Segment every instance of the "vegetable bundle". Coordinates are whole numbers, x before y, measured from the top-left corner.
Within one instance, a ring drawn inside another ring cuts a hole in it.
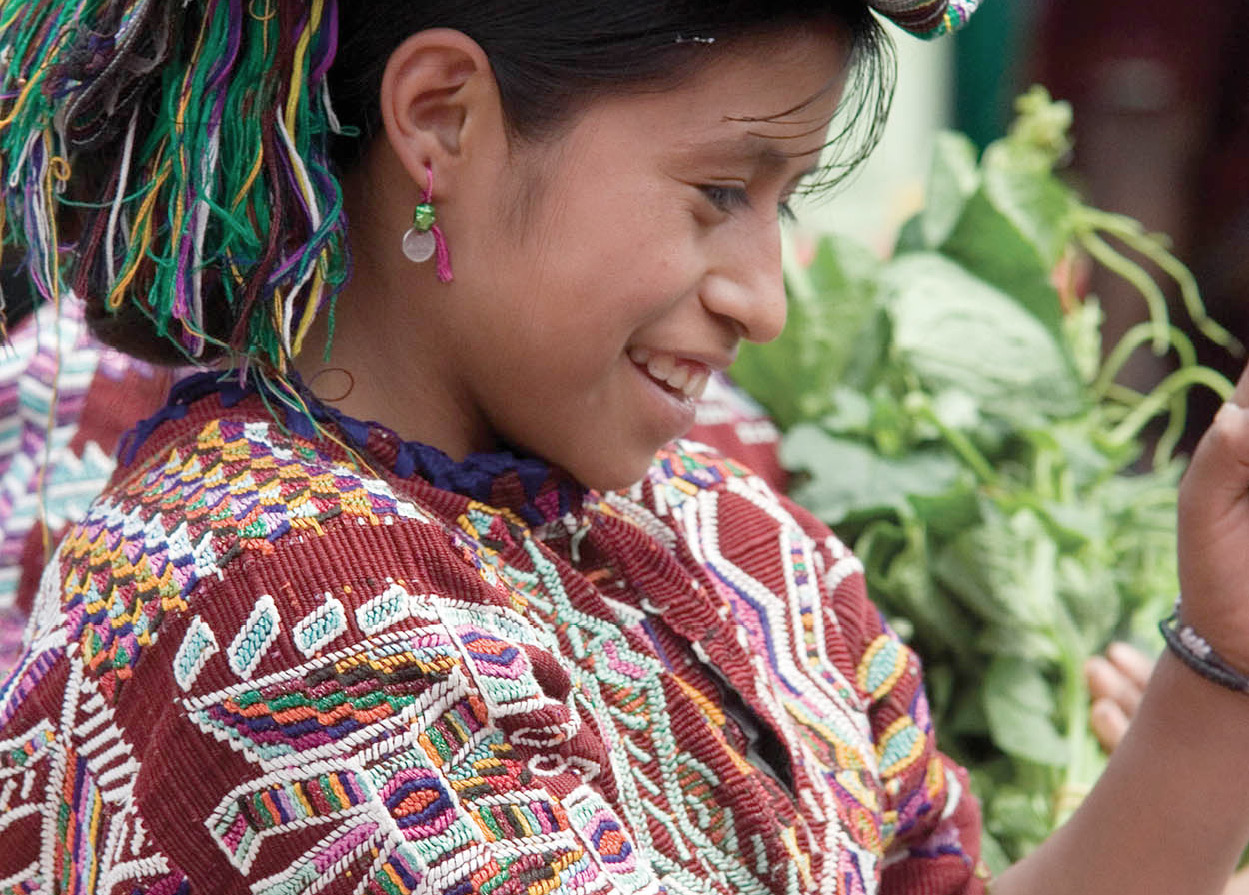
[[[1155,625],[1176,597],[1175,492],[1182,464],[1173,452],[1183,427],[1185,392],[1197,385],[1230,394],[1227,379],[1197,364],[1191,340],[1169,323],[1163,291],[1106,236],[1144,256],[1177,282],[1191,318],[1204,335],[1232,348],[1235,340],[1205,316],[1191,274],[1168,253],[1165,242],[1127,218],[1090,209],[1054,172],[1069,150],[1070,109],[1036,88],[1018,100],[1019,117],[1009,133],[978,158],[968,139],[950,133],[938,139],[925,208],[904,229],[892,259],[883,263],[865,249],[839,238],[824,238],[809,266],[787,261],[790,323],[780,340],[744,351],[733,372],[738,382],[768,409],[783,430],[782,463],[799,476],[792,495],[837,530],[863,560],[873,598],[922,657],[942,748],[969,768],[986,814],[986,858],[995,871],[1029,851],[1072,811],[1105,764],[1089,728],[1082,665],[1116,636],[1154,647]],[[1150,320],[1127,333],[1103,361],[1097,300],[1078,298],[1054,277],[1078,258],[1089,258],[1133,282],[1149,305]],[[1113,383],[1130,352],[1144,347],[1175,354],[1177,371],[1146,396]],[[1150,458],[1142,431],[1157,418],[1166,424]]]

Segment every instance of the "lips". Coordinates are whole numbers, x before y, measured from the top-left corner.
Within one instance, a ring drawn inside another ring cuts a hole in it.
[[[663,386],[691,400],[696,400],[702,396],[707,386],[712,370],[705,364],[680,358],[674,354],[656,353],[646,349],[636,347],[629,350],[628,355],[635,364],[645,370],[650,377]]]

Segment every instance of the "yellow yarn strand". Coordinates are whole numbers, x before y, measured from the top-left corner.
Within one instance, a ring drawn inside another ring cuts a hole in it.
[[[293,355],[298,356],[301,352],[304,341],[317,315],[319,302],[316,300],[324,287],[325,281],[323,274],[324,264],[323,257],[318,263],[311,290],[309,299],[305,304],[293,343]]]
[[[285,123],[288,132],[293,135],[296,129],[296,115],[302,89],[304,64],[306,55],[313,36],[319,29],[324,4],[323,0],[314,0],[310,13],[308,25],[305,29],[296,47],[290,93],[288,97],[285,116]]]
[[[159,197],[161,187],[172,171],[172,161],[165,160],[158,176],[141,206],[131,231],[130,244],[142,247],[139,251],[145,251],[151,242],[153,227],[152,212]],[[110,310],[116,311],[124,301],[126,291],[138,274],[138,265],[132,264],[111,290],[107,299],[107,304]]]

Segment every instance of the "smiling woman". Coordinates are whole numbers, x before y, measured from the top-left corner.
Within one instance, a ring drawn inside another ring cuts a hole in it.
[[[740,341],[772,339],[785,322],[778,225],[791,194],[833,181],[872,144],[888,93],[888,53],[868,3],[850,0],[688,2],[281,0],[0,1],[0,173],[6,180],[6,239],[26,247],[30,279],[49,301],[85,298],[98,334],[143,356],[188,359],[207,369],[177,384],[164,408],[129,434],[117,473],[47,566],[18,665],[0,690],[0,891],[172,893],[982,893],[977,810],[964,774],[936,750],[916,660],[867,601],[861,567],[832,534],[741,466],[681,437],[707,377],[730,364]],[[1004,884],[1016,891],[1108,892],[1078,837]],[[869,5],[930,36],[961,24],[970,4],[881,0]],[[1172,676],[1174,704],[1213,706],[1204,681]],[[1229,596],[1213,557],[1195,619]],[[1209,852],[1221,858],[1239,834],[1228,810]],[[1121,836],[1094,854],[1130,866]],[[1239,442],[1231,415],[1213,456]],[[332,378],[349,383],[333,400],[317,391]]]
[[[338,408],[355,417],[385,419],[402,435],[439,448],[457,460],[507,444],[552,461],[589,486],[609,491],[640,479],[657,449],[693,425],[693,384],[730,365],[740,339],[771,340],[784,324],[785,300],[780,274],[779,209],[817,163],[837,102],[849,46],[843,31],[827,23],[808,32],[773,31],[716,46],[691,45],[702,65],[667,89],[614,93],[587,105],[554,136],[538,141],[511,138],[489,59],[479,45],[460,31],[421,31],[394,51],[381,83],[381,111],[389,139],[375,141],[345,178],[347,215],[360,253],[337,314],[332,357],[323,362],[325,333],[313,331],[301,370],[308,382],[329,365],[351,369],[356,387]],[[434,269],[414,267],[393,245],[408,223],[428,164],[439,174],[433,198],[454,257],[454,281],[438,284]],[[420,381],[411,392],[394,389],[395,381]],[[383,201],[407,188],[407,200]],[[378,318],[391,321],[379,339]]]

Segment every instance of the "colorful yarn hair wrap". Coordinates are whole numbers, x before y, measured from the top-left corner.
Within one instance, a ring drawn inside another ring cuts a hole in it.
[[[340,186],[330,170],[327,148],[331,134],[339,132],[325,80],[336,50],[337,0],[0,0],[0,172],[4,186],[3,241],[24,251],[28,273],[41,298],[56,302],[68,289],[112,311],[132,303],[192,361],[205,362],[223,356],[284,372],[319,311],[330,305],[347,277],[349,264]]]
[[[963,27],[980,4],[981,0],[868,0],[871,8],[890,19],[909,32],[925,39],[933,39],[953,32]]]

